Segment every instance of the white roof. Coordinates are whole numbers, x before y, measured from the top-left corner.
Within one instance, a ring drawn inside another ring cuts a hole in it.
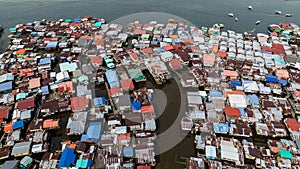
[[[244,96],[245,95],[239,95],[235,94],[231,95],[232,94],[228,95],[230,104],[232,107],[246,108],[247,107],[246,100]]]
[[[205,153],[206,157],[207,157],[210,158],[208,157],[216,158],[216,147],[214,146],[206,146],[205,149]]]

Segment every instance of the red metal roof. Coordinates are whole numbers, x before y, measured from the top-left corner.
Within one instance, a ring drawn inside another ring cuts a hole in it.
[[[34,98],[32,97],[30,98],[28,98],[24,100],[19,100],[18,103],[18,109],[20,110],[29,109],[34,107]]]

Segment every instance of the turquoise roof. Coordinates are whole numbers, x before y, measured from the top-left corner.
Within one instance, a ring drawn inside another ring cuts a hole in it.
[[[293,155],[289,152],[291,151],[285,150],[279,150],[280,154],[281,157],[284,158],[292,159]]]
[[[84,159],[80,159],[76,161],[76,168],[87,168],[88,166],[88,160]]]

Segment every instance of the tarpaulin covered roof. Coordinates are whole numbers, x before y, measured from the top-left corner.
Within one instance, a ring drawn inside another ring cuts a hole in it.
[[[233,87],[238,86],[242,86],[242,83],[238,81],[236,81],[230,80],[230,86],[235,86]]]
[[[65,149],[64,149],[61,155],[60,161],[58,165],[58,167],[70,167],[72,163],[73,164],[75,161],[75,159],[76,155],[74,153],[74,149],[71,149],[67,148]]]
[[[134,101],[133,98],[131,102],[132,104],[132,110],[141,110],[141,103],[137,101]]]
[[[81,141],[83,141],[90,140],[96,142],[100,139],[101,131],[102,122],[89,122],[89,125],[87,130],[87,134],[83,135],[82,136]]]
[[[99,107],[106,104],[106,99],[103,97],[96,97],[98,98],[94,98],[94,106]]]

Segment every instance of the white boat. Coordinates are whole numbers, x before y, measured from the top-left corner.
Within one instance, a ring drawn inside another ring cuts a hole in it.
[[[248,6],[248,9],[251,10],[254,8],[252,6]]]
[[[287,14],[284,16],[288,17],[292,17],[294,15],[292,14]]]
[[[260,24],[261,21],[257,20],[259,21],[256,21],[256,25]]]
[[[277,10],[276,9],[275,14],[280,15],[283,13],[279,10]]]
[[[235,15],[232,13],[228,13],[228,16],[233,17]]]
[[[236,23],[238,20],[238,18],[236,16],[235,19]]]

